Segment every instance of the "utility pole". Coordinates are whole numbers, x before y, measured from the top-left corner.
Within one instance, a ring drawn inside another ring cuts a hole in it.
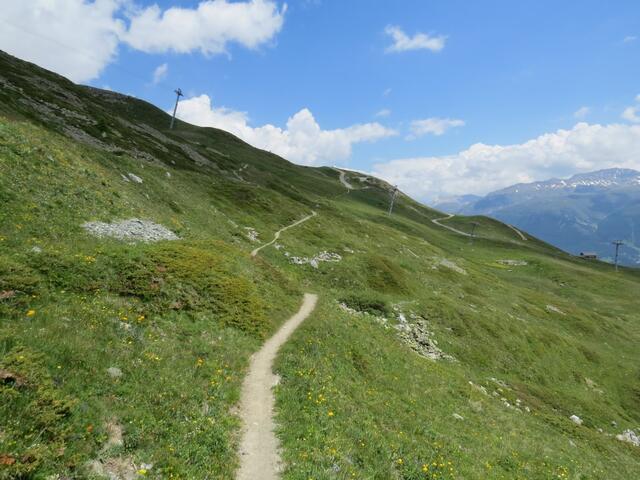
[[[473,244],[473,241],[475,237],[475,233],[476,229],[479,225],[479,223],[475,222],[471,222],[472,228],[470,236],[470,243]]]
[[[174,110],[170,125],[170,129],[173,129],[176,115],[179,101],[181,96],[183,96],[183,94],[180,88],[178,88],[175,92],[177,96]]]
[[[399,187],[395,186],[391,197],[390,207],[389,208],[388,215],[391,216],[395,200],[396,196],[397,196],[398,188]]]
[[[619,250],[620,246],[624,246],[624,242],[620,241],[615,241],[611,243],[614,245],[615,245],[615,257],[614,264],[615,262],[615,267],[616,273],[618,270],[618,264]]]

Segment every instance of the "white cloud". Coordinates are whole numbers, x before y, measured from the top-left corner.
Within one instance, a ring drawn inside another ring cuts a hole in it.
[[[375,115],[375,117],[381,118],[383,117],[387,117],[392,113],[390,109],[386,109],[386,108],[378,111]]]
[[[635,106],[633,107],[629,107],[624,110],[621,116],[624,119],[634,123],[640,123],[640,114],[639,116],[640,107]]]
[[[576,173],[615,167],[640,169],[640,158],[637,154],[640,149],[640,125],[624,125],[620,124],[604,125],[579,123],[569,130],[562,130],[542,135],[525,143],[505,146],[499,145],[476,144],[465,150],[454,155],[400,159],[374,165],[372,173],[400,186],[406,192],[419,198],[430,201],[461,194],[483,194],[517,183],[566,176]]]
[[[411,122],[411,133],[406,139],[414,139],[427,134],[432,134],[438,136],[442,135],[451,128],[460,127],[465,125],[465,121],[457,119],[429,118],[428,119],[416,120]]]
[[[383,95],[385,97],[389,96],[392,92],[392,89],[390,88],[388,88],[384,90]]]
[[[626,36],[623,41],[623,43],[627,43],[634,42],[636,39],[637,41],[637,36],[635,36],[629,35],[631,36]]]
[[[584,106],[580,108],[573,114],[574,118],[579,119],[581,120],[585,118],[589,115],[591,111],[590,107]]]
[[[638,105],[628,107],[622,112],[621,117],[626,120],[630,122],[636,123],[640,123],[640,94],[635,97],[636,104]]]
[[[385,28],[385,33],[392,38],[393,42],[386,50],[388,53],[393,52],[400,52],[424,49],[434,52],[439,52],[444,48],[447,37],[442,35],[436,36],[432,36],[422,33],[418,33],[411,37],[406,34],[400,27],[390,25]]]
[[[253,0],[242,2],[229,2],[225,0],[207,0],[199,3],[195,9],[172,7],[163,11],[157,4],[135,12],[131,18],[130,26],[123,40],[136,49],[146,52],[155,53],[172,51],[180,53],[199,51],[207,55],[225,52],[228,43],[235,42],[252,49],[269,41],[282,29],[286,5],[281,10],[272,0]]]
[[[4,2],[0,11],[0,44],[3,50],[11,54],[62,74],[77,82],[83,82],[98,78],[104,67],[115,59],[120,36],[124,31],[125,27],[123,22],[114,17],[122,4],[122,0],[97,0],[92,3],[81,0],[21,0]]]
[[[250,126],[247,114],[222,107],[213,107],[210,98],[206,94],[181,101],[178,111],[178,118],[196,125],[214,127],[229,131],[249,143],[259,148],[274,152],[291,161],[306,165],[331,165],[338,161],[344,161],[350,157],[353,144],[374,141],[398,134],[393,130],[385,127],[378,123],[357,124],[343,129],[322,130],[310,111],[305,108],[289,118],[285,129],[269,124],[258,127]]]
[[[165,79],[168,73],[168,65],[167,63],[163,63],[156,68],[153,73],[153,84],[157,84]]]
[[[0,12],[0,47],[7,52],[66,76],[76,82],[86,82],[98,78],[106,66],[116,59],[119,44],[125,42],[135,49],[150,53],[174,52],[183,53],[199,51],[207,55],[225,53],[229,43],[237,43],[247,48],[254,49],[272,40],[283,26],[286,5],[281,8],[272,0],[250,0],[230,2],[226,0],[204,0],[193,9],[174,7],[163,10],[157,5],[142,8],[132,0],[21,0],[3,2]]]

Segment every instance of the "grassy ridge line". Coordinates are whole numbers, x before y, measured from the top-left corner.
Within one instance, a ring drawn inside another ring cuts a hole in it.
[[[1,388],[0,478],[36,478],[56,474],[87,478],[90,474],[87,463],[98,458],[113,469],[136,472],[144,464],[154,464],[148,475],[160,478],[200,478],[205,471],[214,478],[230,478],[235,467],[238,421],[228,412],[236,402],[248,358],[279,321],[295,310],[300,291],[281,273],[266,263],[249,259],[245,231],[209,200],[215,193],[231,204],[232,186],[220,194],[216,184],[187,171],[173,169],[170,181],[163,168],[83,147],[31,124],[1,121],[0,130],[0,192],[4,204],[0,212],[0,315],[0,369],[9,380]],[[133,217],[151,218],[166,224],[188,240],[150,245],[129,245],[113,241],[92,239],[79,227],[85,220]],[[123,442],[104,449],[115,425],[123,430]],[[122,181],[121,174],[132,171],[144,179],[142,186]],[[107,369],[116,368],[122,375],[111,378]]]
[[[31,381],[2,387],[12,396],[0,419],[32,418],[32,400],[48,404],[43,419],[3,424],[0,475],[10,478],[19,467],[28,475],[86,475],[85,462],[102,455],[139,468],[143,462],[155,464],[145,475],[158,478],[232,478],[237,423],[227,410],[237,399],[237,387],[248,357],[278,320],[295,310],[300,288],[321,292],[325,303],[310,324],[297,333],[279,368],[284,380],[279,390],[281,432],[292,478],[430,478],[423,465],[447,458],[441,473],[466,478],[624,478],[639,468],[636,450],[597,431],[613,434],[638,425],[640,378],[636,355],[640,321],[637,311],[638,271],[625,270],[616,276],[610,265],[585,263],[536,240],[522,242],[503,224],[484,218],[456,218],[462,231],[476,220],[487,237],[470,241],[430,223],[441,214],[400,195],[393,217],[386,214],[390,186],[376,179],[366,179],[368,188],[346,194],[336,171],[295,166],[277,156],[252,148],[226,132],[184,125],[167,133],[165,113],[141,101],[64,83],[56,76],[2,57],[2,75],[24,88],[22,97],[0,89],[1,107],[15,120],[0,121],[0,180],[0,291],[18,293],[0,301],[2,368]],[[390,328],[397,319],[392,306],[424,316],[441,348],[458,362],[429,364],[372,319],[354,319],[335,307],[336,299],[388,316]],[[154,220],[176,231],[185,240],[170,244],[132,246],[88,237],[79,226],[87,220],[110,220],[134,217]],[[320,213],[252,261],[245,228],[254,228],[263,240],[312,209]],[[518,397],[535,412],[529,416],[505,410],[500,400],[476,398],[467,381],[497,392],[492,376],[507,384],[502,393],[512,404]],[[313,257],[323,250],[341,254],[340,262],[295,266],[287,256]],[[102,453],[112,416],[124,427],[124,444]],[[53,123],[26,98],[44,102],[96,120],[95,124],[58,109]],[[323,390],[331,390],[333,416],[315,404]],[[83,129],[92,141],[71,140],[63,126]],[[514,451],[523,461],[505,455],[505,440],[519,434]],[[375,438],[370,449],[352,450],[363,436]],[[124,376],[114,380],[105,373],[110,366],[120,366]],[[586,420],[579,429],[567,419],[574,412]],[[142,185],[123,181],[122,173],[142,177]],[[503,264],[503,259],[526,261],[520,268]],[[38,435],[45,440],[30,452],[30,441]],[[104,138],[114,149],[90,143]],[[460,422],[452,417],[453,408],[467,420]]]

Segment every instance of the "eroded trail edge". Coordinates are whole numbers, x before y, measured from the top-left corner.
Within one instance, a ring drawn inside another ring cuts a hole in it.
[[[300,310],[292,317],[252,356],[248,373],[243,383],[240,402],[240,415],[243,425],[242,437],[239,450],[240,464],[235,480],[278,480],[281,467],[278,441],[274,432],[275,425],[273,420],[274,400],[272,389],[277,384],[277,378],[272,371],[273,363],[278,351],[291,335],[313,311],[318,299],[317,295],[306,293],[304,297]]]

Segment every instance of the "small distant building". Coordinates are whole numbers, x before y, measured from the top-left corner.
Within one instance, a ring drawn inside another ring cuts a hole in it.
[[[580,258],[588,260],[596,260],[598,257],[596,253],[594,252],[580,252],[579,257],[580,255]]]

